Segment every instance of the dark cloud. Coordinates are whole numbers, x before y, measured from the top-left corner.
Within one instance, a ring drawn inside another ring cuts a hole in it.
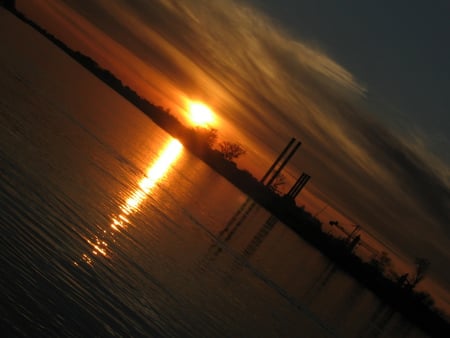
[[[383,127],[365,120],[360,121],[352,120],[352,128],[369,154],[377,159],[384,168],[391,174],[394,179],[393,184],[399,184],[407,194],[416,198],[418,203],[416,207],[426,210],[435,217],[438,222],[445,225],[450,225],[450,190],[445,184],[442,178],[438,177],[429,167],[429,163],[426,163],[410,150],[406,147],[393,135]],[[449,235],[450,229],[445,229]]]

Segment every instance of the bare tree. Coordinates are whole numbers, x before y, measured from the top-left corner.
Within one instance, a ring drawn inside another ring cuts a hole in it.
[[[430,265],[430,261],[429,260],[425,258],[421,258],[417,257],[416,259],[415,257],[415,265],[416,269],[415,270],[415,274],[412,279],[411,284],[412,288],[414,288],[425,276],[428,270]]]
[[[211,148],[213,148],[213,147],[217,141],[218,137],[218,130],[215,128],[196,127],[195,130],[196,132],[205,143]]]
[[[286,184],[286,178],[284,174],[282,173],[280,173],[271,184],[270,187],[274,192],[279,193],[280,193],[280,188]]]
[[[230,161],[233,159],[237,158],[242,155],[246,153],[245,149],[238,143],[234,143],[226,141],[224,141],[219,144],[219,149],[225,159]]]

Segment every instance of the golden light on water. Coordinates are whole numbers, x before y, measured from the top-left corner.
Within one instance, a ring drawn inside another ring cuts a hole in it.
[[[106,240],[106,236],[111,235],[127,226],[130,222],[128,216],[137,211],[142,203],[154,187],[164,176],[171,166],[177,159],[181,153],[183,146],[177,139],[172,139],[162,151],[156,161],[150,166],[142,180],[138,183],[138,187],[125,202],[122,206],[120,206],[121,213],[112,217],[112,221],[110,225],[112,232],[104,230],[101,239],[100,236],[94,236],[92,239],[86,238],[87,243],[92,247],[91,253],[95,256],[100,256],[108,257],[108,241]],[[84,253],[81,258],[87,264],[92,265],[93,263],[92,257]],[[79,265],[75,261],[74,265]]]
[[[189,117],[192,123],[196,126],[206,126],[214,122],[215,118],[213,113],[211,109],[206,105],[203,103],[195,101],[190,101],[188,104],[188,109]]]
[[[121,208],[124,215],[119,215],[119,223],[127,219],[125,216],[136,210],[155,185],[164,175],[180,154],[182,149],[181,143],[177,140],[173,139],[162,152],[157,160],[147,171],[146,175],[139,183],[139,189],[136,190]]]

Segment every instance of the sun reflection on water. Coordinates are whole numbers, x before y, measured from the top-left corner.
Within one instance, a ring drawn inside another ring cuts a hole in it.
[[[93,236],[93,238],[86,238],[86,242],[91,246],[91,255],[98,256],[109,257],[108,241],[115,240],[110,237],[108,240],[107,236],[113,236],[117,232],[127,227],[130,223],[129,216],[139,210],[140,206],[154,187],[164,176],[171,166],[177,159],[181,153],[183,146],[177,139],[172,139],[161,152],[156,161],[148,169],[143,179],[138,183],[138,187],[125,202],[120,208],[121,213],[111,218],[110,231],[104,230],[102,234]],[[93,257],[85,253],[81,256],[81,260],[90,265],[93,265]],[[74,265],[79,265],[75,261]]]
[[[130,222],[126,216],[137,210],[142,202],[150,192],[155,185],[164,175],[180,154],[182,147],[181,143],[178,140],[174,139],[168,143],[157,160],[147,171],[146,175],[139,183],[139,188],[127,199],[126,203],[122,206],[120,208],[122,212],[117,218],[113,218],[113,222],[111,226],[113,229],[119,226],[123,227],[123,225]]]

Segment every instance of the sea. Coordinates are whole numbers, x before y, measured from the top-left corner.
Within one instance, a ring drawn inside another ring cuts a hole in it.
[[[38,34],[0,8],[0,329],[3,337],[355,337],[427,337],[424,333],[303,240],[267,211],[211,169],[143,114]]]

